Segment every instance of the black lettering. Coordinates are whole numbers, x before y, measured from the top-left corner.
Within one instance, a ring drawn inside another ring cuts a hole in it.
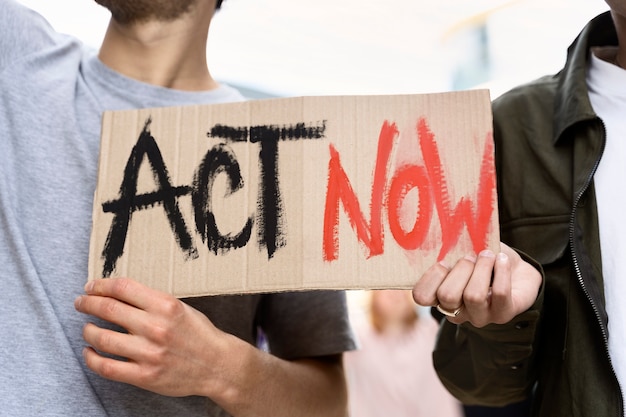
[[[247,244],[250,238],[253,223],[253,219],[249,218],[241,231],[234,236],[230,234],[223,235],[219,232],[214,215],[212,211],[211,195],[214,182],[218,174],[223,173],[228,176],[228,185],[227,196],[242,188],[244,184],[238,162],[234,153],[226,144],[218,144],[208,151],[196,172],[193,183],[192,200],[195,216],[196,228],[203,240],[211,251],[216,254],[243,247]]]
[[[123,253],[126,237],[133,212],[158,205],[162,205],[165,211],[171,228],[178,244],[185,254],[186,259],[197,258],[198,254],[178,206],[177,197],[191,193],[191,187],[173,187],[160,151],[155,140],[150,133],[149,128],[152,118],[148,118],[127,162],[124,172],[124,177],[120,187],[118,199],[103,203],[103,211],[115,213],[101,257],[104,261],[103,270],[103,277],[109,277],[114,270],[117,261]],[[148,160],[157,185],[157,191],[145,194],[137,195],[137,186],[139,170],[145,156]]]
[[[272,258],[277,249],[286,245],[284,229],[283,205],[280,190],[278,170],[278,142],[286,140],[317,139],[324,138],[326,126],[325,121],[315,125],[308,126],[304,123],[298,123],[284,126],[270,125],[254,126],[249,128],[245,127],[236,127],[216,124],[206,135],[210,137],[218,137],[235,142],[249,141],[253,143],[260,143],[259,159],[260,177],[260,182],[257,212],[258,238],[260,248],[266,247],[268,258]]]

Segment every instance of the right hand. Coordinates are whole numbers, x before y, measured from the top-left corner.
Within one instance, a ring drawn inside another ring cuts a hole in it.
[[[450,269],[439,262],[429,268],[413,288],[413,297],[416,303],[423,306],[437,306],[450,312],[462,308],[456,316],[446,318],[451,322],[457,324],[468,322],[477,327],[483,327],[489,324],[505,324],[531,307],[536,300],[542,283],[542,276],[539,271],[520,257],[518,253],[505,244],[501,243],[501,252],[496,255],[490,250],[482,251],[478,256],[468,255],[461,259]]]

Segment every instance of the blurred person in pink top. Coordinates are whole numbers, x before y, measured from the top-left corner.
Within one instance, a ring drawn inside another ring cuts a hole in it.
[[[377,290],[366,293],[365,298],[366,303],[360,314],[355,312],[353,322],[360,346],[358,350],[349,352],[345,356],[345,368],[348,380],[350,417],[379,417],[383,416],[402,417],[462,417],[464,413],[460,403],[443,387],[436,374],[432,364],[432,354],[438,329],[438,322],[425,310],[425,314],[419,314],[412,299],[410,291],[400,290]]]

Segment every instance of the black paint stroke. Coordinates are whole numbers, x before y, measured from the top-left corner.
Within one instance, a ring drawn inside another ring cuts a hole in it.
[[[266,125],[247,127],[239,127],[216,124],[206,135],[210,137],[217,137],[235,142],[248,141],[252,143],[260,143],[259,159],[260,165],[260,184],[257,211],[258,238],[260,248],[265,247],[270,259],[280,247],[284,247],[286,243],[284,228],[283,205],[280,191],[278,167],[278,141],[312,139],[320,139],[324,138],[326,127],[326,120],[316,124],[308,125],[302,122],[290,125]]]
[[[197,258],[198,254],[178,206],[177,197],[191,193],[191,187],[173,187],[160,151],[155,140],[150,133],[149,128],[152,120],[150,116],[146,122],[137,142],[133,148],[124,171],[124,177],[119,192],[119,199],[102,203],[103,212],[111,212],[115,214],[101,257],[104,261],[103,270],[103,277],[109,277],[114,270],[117,261],[122,255],[132,214],[136,211],[153,207],[157,204],[163,205],[171,228],[174,233],[176,241],[185,254],[187,260]],[[157,191],[137,196],[137,187],[139,171],[145,156],[149,161],[154,179],[158,186]]]
[[[177,198],[191,193],[197,230],[210,250],[216,254],[243,247],[249,241],[254,220],[251,216],[241,231],[235,235],[222,235],[217,226],[215,217],[211,210],[211,193],[215,179],[222,172],[229,177],[227,196],[244,187],[240,167],[232,150],[224,144],[218,144],[208,151],[195,173],[192,186],[173,186],[159,148],[149,129],[152,120],[149,116],[126,164],[118,199],[105,202],[102,206],[104,212],[115,214],[101,256],[104,261],[103,277],[111,276],[123,251],[133,212],[162,205],[178,245],[184,253],[186,260],[198,258],[198,253],[178,206]],[[278,169],[278,142],[282,140],[317,139],[325,138],[326,121],[307,126],[304,122],[283,126],[271,125],[247,127],[238,127],[216,124],[208,133],[208,137],[218,137],[231,142],[247,142],[260,144],[259,160],[260,178],[257,217],[259,246],[267,250],[268,258],[272,258],[277,249],[286,245],[283,229],[283,205],[280,193]],[[145,157],[149,161],[157,187],[157,191],[137,195],[139,171]]]
[[[203,240],[211,251],[216,254],[243,247],[247,244],[250,238],[253,222],[253,217],[248,218],[245,227],[236,235],[223,235],[219,232],[212,209],[211,195],[215,178],[221,173],[225,173],[228,177],[228,185],[227,196],[242,188],[244,184],[239,165],[233,151],[225,144],[218,144],[208,151],[197,170],[193,182],[192,201],[195,215],[196,229],[200,234]]]

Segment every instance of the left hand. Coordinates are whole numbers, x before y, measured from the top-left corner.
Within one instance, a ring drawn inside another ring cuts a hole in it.
[[[83,352],[87,366],[102,377],[126,383],[164,395],[173,396],[202,395],[205,390],[205,382],[211,380],[211,376],[220,371],[220,359],[228,354],[221,332],[202,314],[171,295],[151,289],[133,280],[121,278],[110,278],[91,281],[85,286],[86,295],[79,296],[75,301],[75,308],[79,312],[95,316],[124,328],[129,333],[123,333],[101,328],[92,323],[85,324],[83,336],[88,345]],[[107,357],[103,353],[128,359],[125,361]]]

